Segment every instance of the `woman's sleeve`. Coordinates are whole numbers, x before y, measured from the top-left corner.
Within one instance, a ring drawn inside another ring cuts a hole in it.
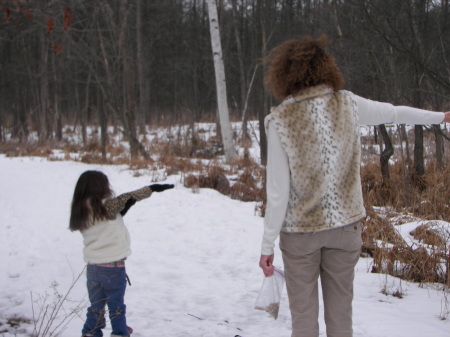
[[[290,174],[287,155],[283,148],[279,137],[273,123],[268,122],[268,158],[266,170],[266,183],[267,203],[264,221],[264,230],[261,255],[272,255],[274,251],[275,241],[279,235],[285,218],[289,197],[290,185]]]
[[[108,219],[114,219],[120,211],[122,211],[125,207],[126,202],[131,198],[136,199],[134,200],[139,201],[149,197],[152,193],[152,189],[148,186],[144,187],[134,191],[125,193],[113,198],[107,199],[104,204],[107,211]]]
[[[445,114],[442,112],[436,112],[405,106],[395,106],[389,103],[374,101],[352,94],[357,104],[359,115],[359,121],[360,125],[376,125],[388,123],[401,124],[439,124],[444,120]]]

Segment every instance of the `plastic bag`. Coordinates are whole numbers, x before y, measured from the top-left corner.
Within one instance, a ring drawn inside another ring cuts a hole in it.
[[[275,267],[274,273],[272,276],[264,278],[263,283],[255,303],[255,309],[265,311],[269,313],[274,319],[277,319],[280,305],[282,291],[284,286],[285,280],[285,276],[283,271]]]

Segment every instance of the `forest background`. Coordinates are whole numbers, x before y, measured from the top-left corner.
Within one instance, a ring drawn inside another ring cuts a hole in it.
[[[174,138],[164,145],[148,141],[146,135],[152,128],[190,126],[200,122],[219,123],[207,0],[2,0],[0,7],[0,151],[9,155],[49,155],[52,148],[66,146],[66,151],[76,151],[78,145],[85,153],[81,160],[111,162],[114,138],[108,131],[111,126],[130,144],[125,154],[130,163],[151,164],[156,156],[170,170],[202,170],[197,163],[189,165],[173,157],[192,157],[214,159],[220,146],[219,127],[215,145],[203,140],[193,131],[176,145]],[[264,165],[266,161],[266,141],[262,120],[276,102],[263,87],[264,65],[261,61],[270,49],[286,39],[327,34],[330,40],[329,50],[334,56],[346,80],[345,88],[369,99],[439,111],[450,111],[450,0],[216,0],[218,13],[230,120],[240,124],[239,134],[233,134],[236,147],[249,148],[250,134],[256,135],[253,125],[257,127],[260,152],[255,163],[238,163],[237,168],[248,167],[240,176],[241,184],[224,182],[222,166],[202,165],[209,170],[204,175],[186,176],[185,186],[212,187],[241,200],[264,201]],[[445,126],[388,127],[381,125],[372,129],[363,140],[364,163],[362,177],[367,206],[390,206],[426,219],[449,220],[450,189],[445,179],[449,173],[449,136]],[[438,244],[443,247],[434,261],[427,262],[430,254],[421,257],[418,267],[422,274],[408,265],[409,279],[450,283],[449,230]],[[375,241],[383,237],[411,252],[380,224],[386,221],[370,211],[367,224],[374,224],[379,229],[365,230],[365,248],[372,255],[376,252]],[[69,144],[64,134],[80,129],[81,144]],[[89,131],[91,126],[97,130],[95,143]],[[247,160],[245,149],[241,158]]]

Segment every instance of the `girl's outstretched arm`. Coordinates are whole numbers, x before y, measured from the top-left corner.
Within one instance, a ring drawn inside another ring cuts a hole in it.
[[[108,219],[115,219],[118,213],[122,212],[126,208],[126,204],[128,201],[129,205],[128,210],[132,206],[128,200],[131,199],[135,199],[135,201],[139,201],[150,197],[153,191],[148,185],[144,187],[137,190],[125,193],[113,198],[107,199],[104,203],[105,207],[107,211],[107,215]]]
[[[136,203],[136,199],[132,198],[129,198],[126,202],[124,207],[120,212],[121,215],[124,216],[132,206]]]
[[[107,199],[104,204],[107,211],[107,217],[110,219],[114,219],[120,212],[122,216],[137,202],[150,197],[153,192],[161,192],[174,187],[174,185],[170,184],[153,184],[139,189],[134,191],[125,193],[113,198]]]

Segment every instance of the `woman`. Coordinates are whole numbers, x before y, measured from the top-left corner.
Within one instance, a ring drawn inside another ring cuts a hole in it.
[[[288,40],[272,50],[266,60],[269,65],[265,78],[266,85],[275,97],[283,102],[264,119],[268,140],[267,189],[267,203],[260,265],[266,277],[273,275],[274,243],[279,234],[292,320],[292,337],[317,337],[319,333],[318,315],[319,311],[318,290],[318,277],[322,286],[327,337],[352,337],[352,308],[354,268],[359,258],[361,245],[361,220],[365,215],[360,178],[360,145],[359,126],[388,123],[433,124],[450,121],[450,113],[435,112],[367,100],[343,89],[344,80],[333,58],[325,49],[327,38],[323,36],[317,40],[307,37],[300,40]]]

